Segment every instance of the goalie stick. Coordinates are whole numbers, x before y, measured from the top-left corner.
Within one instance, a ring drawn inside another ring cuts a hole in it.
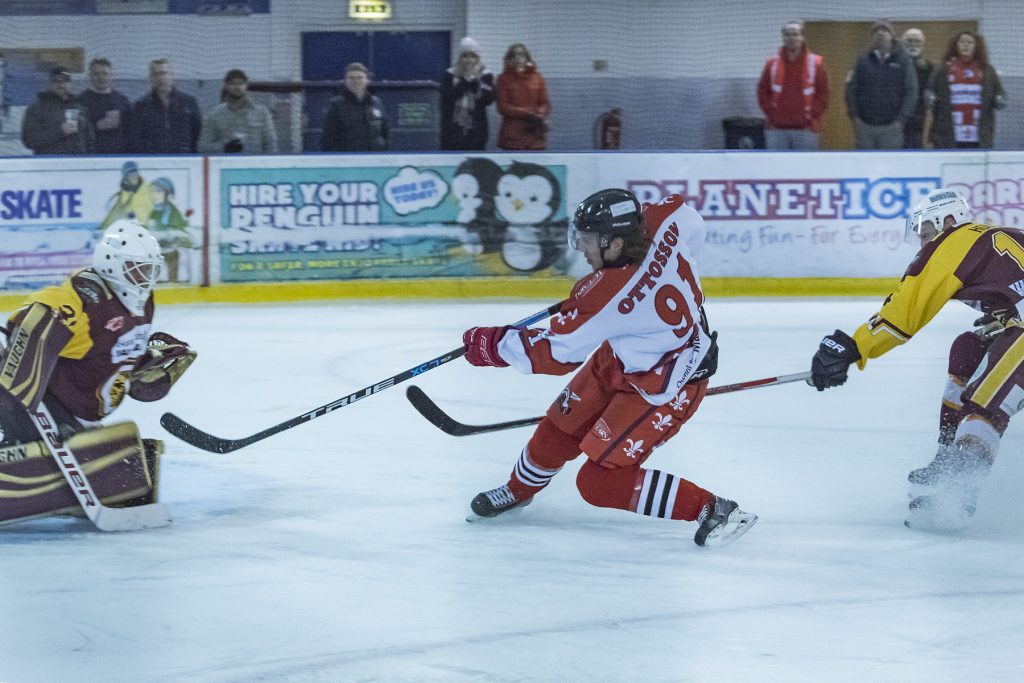
[[[123,508],[113,508],[104,505],[93,489],[76,456],[60,437],[54,420],[48,408],[41,400],[36,410],[28,412],[42,440],[88,518],[101,531],[130,531],[167,526],[171,520],[168,508],[163,504],[155,503]]]
[[[416,385],[412,385],[406,389],[406,396],[416,410],[431,423],[447,434],[454,436],[467,436],[510,429],[538,424],[543,416],[482,425],[471,425],[459,422],[446,413]],[[804,381],[811,377],[811,372],[804,372],[741,382],[709,388],[705,396],[734,392],[765,386]]]
[[[160,420],[161,424],[169,433],[194,446],[210,452],[225,453],[234,451],[257,442],[273,435],[317,418],[438,367],[464,355],[465,347],[459,347],[421,364],[321,406],[281,423],[244,438],[236,439],[228,439],[217,437],[198,429],[172,413],[164,413]],[[528,326],[557,313],[563,302],[559,302],[513,324],[514,328]]]

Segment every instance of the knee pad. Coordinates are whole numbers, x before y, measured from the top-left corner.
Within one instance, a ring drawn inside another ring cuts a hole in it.
[[[619,468],[613,469],[601,466],[588,459],[584,463],[578,473],[576,481],[577,488],[582,498],[588,503],[597,507],[603,507],[628,510],[633,493],[633,486],[640,467]]]
[[[567,462],[577,457],[581,453],[578,439],[558,429],[548,417],[544,417],[539,424],[527,445],[530,460],[540,467],[551,470],[559,469]]]

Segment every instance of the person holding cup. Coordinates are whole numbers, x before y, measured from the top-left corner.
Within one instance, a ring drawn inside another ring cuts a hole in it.
[[[86,154],[96,153],[95,133],[84,109],[73,95],[70,82],[70,73],[62,67],[55,67],[50,71],[47,89],[39,93],[37,101],[27,109],[22,122],[22,143],[38,155],[48,154],[57,155]]]
[[[96,152],[100,154],[125,154],[129,152],[129,118],[131,110],[131,103],[125,95],[113,87],[112,66],[108,58],[94,58],[89,64],[88,73],[90,87],[81,94],[79,101],[86,110],[89,120],[95,129],[96,145]]]

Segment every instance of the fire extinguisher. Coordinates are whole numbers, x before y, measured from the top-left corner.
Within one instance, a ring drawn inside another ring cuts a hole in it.
[[[622,117],[622,110],[618,107],[599,115],[595,123],[595,149],[614,150],[620,149],[621,143]]]

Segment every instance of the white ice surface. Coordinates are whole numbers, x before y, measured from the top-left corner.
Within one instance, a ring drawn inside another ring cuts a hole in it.
[[[931,459],[948,344],[975,316],[965,307],[952,303],[916,338],[825,394],[797,383],[708,398],[692,422],[648,462],[736,500],[762,520],[745,538],[716,553],[692,544],[693,525],[589,507],[573,486],[579,462],[570,463],[533,505],[490,524],[463,521],[472,495],[505,482],[529,429],[454,439],[433,428],[408,405],[401,385],[232,454],[203,453],[164,433],[157,420],[166,409],[221,437],[241,438],[455,348],[466,326],[510,322],[543,307],[541,303],[360,303],[164,307],[156,323],[200,349],[200,358],[165,402],[126,405],[115,417],[139,421],[144,434],[167,440],[161,495],[176,519],[166,530],[104,535],[80,520],[44,520],[0,530],[0,681],[704,681],[1023,680],[1024,676],[1024,526],[1020,424],[1011,425],[969,531],[948,536],[905,529],[905,473]],[[853,328],[877,308],[877,300],[768,301],[716,300],[707,307],[720,336],[721,365],[712,385],[803,371],[824,332]],[[476,369],[459,360],[422,375],[416,382],[456,417],[468,422],[492,422],[540,414],[561,389],[564,378],[522,376],[509,369]]]

